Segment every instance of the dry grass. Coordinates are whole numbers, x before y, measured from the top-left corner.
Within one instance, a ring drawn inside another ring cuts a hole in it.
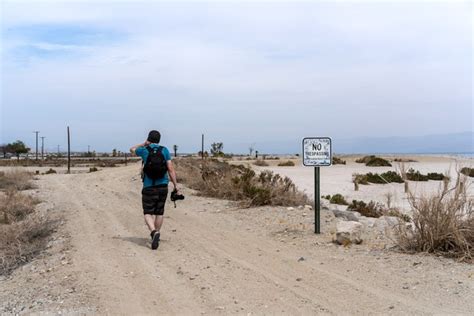
[[[22,193],[16,190],[8,190],[5,195],[0,196],[0,224],[9,224],[13,222],[19,221],[23,219],[28,215],[34,212],[35,205],[39,203],[38,200],[28,195]]]
[[[34,188],[34,187],[30,181],[34,177],[31,173],[15,170],[11,170],[13,171],[0,172],[0,190],[12,190],[10,189],[19,190],[26,190]]]
[[[400,225],[398,233],[398,241],[401,248],[406,251],[411,252],[422,252],[437,253],[449,257],[459,258],[463,260],[472,261],[474,258],[473,254],[474,246],[474,201],[472,196],[468,196],[466,189],[466,178],[458,173],[458,179],[452,188],[447,187],[434,194],[427,196],[416,197],[409,191],[408,196],[413,212],[413,222],[410,226]]]
[[[181,159],[176,161],[178,178],[192,188],[198,190],[200,195],[238,201],[248,207],[252,206],[271,205],[292,206],[309,204],[310,202],[305,194],[297,190],[296,187],[290,179],[268,171],[264,171],[259,174],[249,168],[242,166],[236,166],[215,160],[209,160]]]
[[[39,201],[31,196],[21,192],[19,190],[30,187],[31,175],[20,171],[12,173],[6,173],[1,176],[1,183],[8,189],[4,192],[0,192],[0,275],[7,274],[20,265],[30,260],[37,254],[43,250],[47,242],[47,236],[52,232],[54,224],[48,218],[42,217],[35,212],[35,207]]]
[[[295,166],[295,163],[292,161],[288,160],[288,161],[278,163],[278,166]]]
[[[269,165],[266,161],[258,159],[258,161],[257,159],[254,163],[254,165],[259,166],[269,166]]]
[[[54,223],[47,218],[38,215],[34,213],[29,215],[23,220],[7,225],[0,224],[0,275],[7,274],[17,267],[29,261],[36,255],[44,249],[47,243],[47,238],[54,229]]]

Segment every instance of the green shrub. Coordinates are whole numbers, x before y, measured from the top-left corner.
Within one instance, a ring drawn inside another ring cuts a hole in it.
[[[397,173],[393,171],[388,171],[379,175],[378,173],[368,173],[365,175],[358,175],[365,181],[371,183],[377,184],[394,183],[402,183],[404,182],[401,176]],[[358,182],[361,184],[365,184],[366,183]]]
[[[389,161],[386,160],[382,158],[377,157],[373,158],[373,159],[366,163],[366,166],[374,166],[372,167],[379,166],[386,166],[390,167],[392,166]]]
[[[278,163],[278,166],[295,166],[295,163],[292,161],[288,160],[288,161]]]
[[[471,168],[466,167],[462,168],[460,172],[465,175],[470,177],[474,177],[474,168]]]
[[[349,204],[341,194],[336,194],[329,198],[330,202],[330,203],[334,204],[343,205],[349,205]]]
[[[411,218],[409,215],[402,213],[397,209],[393,208],[394,209],[389,209],[387,214],[388,216],[392,216],[397,217],[401,219],[405,222],[411,222],[412,219]]]
[[[410,168],[406,174],[408,180],[413,181],[429,181],[428,176],[422,174],[418,171],[413,170],[415,169]]]
[[[357,163],[363,163],[367,166],[386,166],[390,167],[392,166],[388,160],[378,157],[374,155],[370,155],[372,156],[366,156],[362,158],[356,160]]]
[[[358,184],[367,185],[369,184],[367,177],[367,175],[362,174],[358,174],[357,173],[353,174],[353,182]]]
[[[335,164],[339,164],[346,165],[346,161],[338,157],[334,156],[333,158],[332,156],[332,164],[337,165]]]
[[[89,169],[89,173],[96,172],[98,171],[98,168],[94,167],[90,167]]]
[[[354,211],[358,212],[362,215],[368,217],[372,217],[377,218],[384,215],[384,213],[383,206],[373,201],[371,201],[368,203],[363,202],[365,201],[353,200],[351,204],[347,207],[349,211]]]
[[[56,174],[57,173],[56,170],[55,170],[51,168],[44,173],[46,174]]]
[[[379,179],[382,178],[388,182],[391,183],[402,183],[404,182],[402,178],[399,174],[394,171],[388,171],[386,172],[381,174],[379,178],[378,176]]]
[[[428,173],[427,176],[429,180],[441,181],[444,180],[445,177],[444,174],[440,173],[432,172],[434,173]]]

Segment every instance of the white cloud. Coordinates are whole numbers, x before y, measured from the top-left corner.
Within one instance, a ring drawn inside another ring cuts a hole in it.
[[[472,17],[471,4],[421,4],[281,3],[238,3],[213,5],[174,3],[147,4],[137,3],[14,4],[8,3],[3,8],[3,29],[27,25],[79,25],[126,34],[120,41],[104,45],[98,43],[75,45],[61,45],[44,42],[31,42],[35,47],[45,50],[62,50],[80,52],[80,57],[62,59],[33,57],[27,67],[21,67],[4,57],[3,91],[8,137],[21,131],[17,123],[20,117],[31,125],[38,124],[38,116],[51,121],[50,128],[59,128],[67,120],[83,127],[85,136],[99,133],[100,144],[106,144],[111,135],[119,133],[126,142],[131,134],[135,137],[154,124],[154,117],[164,129],[177,135],[177,142],[190,146],[187,135],[199,134],[203,130],[229,140],[242,139],[252,141],[272,138],[283,130],[288,137],[298,137],[306,133],[361,136],[377,130],[387,135],[403,135],[458,131],[472,128],[472,99],[470,70],[472,55],[470,29]],[[2,44],[8,50],[26,43],[10,37]],[[128,128],[117,132],[123,124]]]

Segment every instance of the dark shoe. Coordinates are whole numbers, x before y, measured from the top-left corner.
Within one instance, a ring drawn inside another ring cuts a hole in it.
[[[156,232],[155,233],[153,236],[152,241],[152,247],[151,245],[152,250],[156,250],[159,246],[160,238],[160,233]]]

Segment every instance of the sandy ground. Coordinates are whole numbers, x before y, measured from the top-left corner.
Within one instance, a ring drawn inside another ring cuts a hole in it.
[[[155,314],[193,315],[202,314],[239,314],[246,315],[279,314],[303,315],[310,314],[399,314],[471,314],[474,309],[474,269],[472,265],[427,255],[407,255],[366,244],[346,247],[333,245],[330,225],[323,225],[323,235],[312,234],[312,216],[303,209],[289,211],[285,208],[267,207],[240,210],[234,203],[195,196],[191,190],[184,189],[187,199],[174,208],[168,203],[160,248],[156,251],[150,250],[148,233],[143,223],[140,195],[139,165],[131,166],[106,169],[94,173],[43,175],[39,176],[37,194],[43,201],[41,209],[63,219],[46,254],[19,269],[9,277],[0,280],[0,313],[89,313],[126,315]],[[340,167],[335,167],[322,173],[328,189],[332,172]],[[279,170],[306,174],[312,171],[295,168]],[[332,220],[329,214],[323,213],[326,224]]]
[[[393,183],[387,184],[381,184],[359,185],[359,191],[355,191],[352,176],[354,173],[365,174],[369,172],[376,173],[382,173],[388,171],[399,171],[399,165],[395,162],[392,163],[393,167],[368,167],[363,164],[354,162],[356,157],[346,157],[347,165],[335,165],[327,167],[321,167],[321,195],[327,195],[342,194],[350,203],[353,199],[367,201],[373,200],[387,205],[387,195],[391,196],[391,206],[399,208],[409,214],[410,208],[404,189],[404,184]],[[418,162],[409,162],[405,163],[406,169],[412,168],[419,171],[424,174],[429,172],[448,173],[452,179],[457,179],[457,171],[462,167],[474,167],[474,159],[464,159],[449,157],[414,156],[402,158],[415,160]],[[291,178],[298,188],[304,191],[313,199],[314,193],[314,167],[303,167],[300,160],[291,160],[295,162],[295,167],[279,167],[275,165],[280,161],[271,161],[270,167],[252,167],[258,170],[262,170],[267,169]],[[442,181],[431,181],[421,182],[409,181],[409,188],[417,196],[424,195],[428,195],[441,189],[443,185]],[[469,183],[468,190],[469,195],[474,196],[474,187],[472,178],[465,177]]]

